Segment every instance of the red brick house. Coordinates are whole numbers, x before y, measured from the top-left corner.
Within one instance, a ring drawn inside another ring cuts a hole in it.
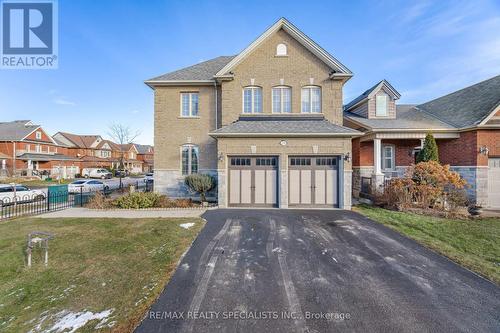
[[[363,132],[363,136],[353,139],[352,145],[353,177],[353,195],[356,197],[364,193],[369,193],[383,184],[385,179],[402,175],[408,166],[414,164],[416,155],[421,149],[426,133],[432,133],[438,145],[440,162],[449,165],[466,179],[470,186],[468,194],[472,200],[487,207],[500,208],[500,75],[420,105],[397,105],[400,94],[386,80],[382,80],[349,103],[344,108],[344,125]]]
[[[137,159],[142,162],[142,172],[153,172],[154,162],[154,147],[150,145],[143,145],[135,144],[135,146],[138,152],[137,155]]]
[[[37,125],[28,120],[18,120],[9,122],[0,122],[0,167],[1,171],[0,176],[27,175],[50,175],[53,177],[70,178],[75,174],[79,172],[79,168],[77,159],[69,155],[66,148],[58,145],[56,141],[51,138],[40,125]]]

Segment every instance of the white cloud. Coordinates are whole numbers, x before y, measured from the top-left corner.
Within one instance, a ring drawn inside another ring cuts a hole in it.
[[[132,114],[136,114],[140,113],[140,110],[135,109],[131,111]]]
[[[54,98],[53,101],[56,104],[61,105],[74,106],[77,104],[74,102],[69,100],[62,97],[57,97],[59,98]]]

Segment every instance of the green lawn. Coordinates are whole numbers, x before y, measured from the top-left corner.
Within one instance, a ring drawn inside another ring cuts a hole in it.
[[[472,220],[461,220],[438,218],[410,213],[398,212],[360,204],[352,209],[399,232],[444,255],[462,265],[482,275],[500,285],[500,218],[487,218]]]
[[[2,183],[8,184],[12,183],[21,184],[26,186],[30,188],[41,188],[46,187],[51,185],[68,184],[75,180],[73,179],[62,179],[59,181],[55,179],[49,180],[51,181],[36,179],[31,180],[20,178],[9,178],[2,180]]]
[[[180,219],[47,219],[25,218],[0,223],[0,332],[26,332],[35,328],[39,331],[61,328],[64,323],[75,322],[75,317],[91,319],[79,331],[88,332],[96,330],[109,331],[109,326],[118,331],[129,331],[140,321],[141,317],[159,294],[170,277],[181,255],[185,252],[204,225],[203,220],[198,218]],[[43,267],[40,249],[34,252],[32,268],[27,268],[25,264],[26,237],[30,231],[47,231],[57,235],[49,242],[49,267]],[[195,223],[189,229],[180,227],[184,223]]]

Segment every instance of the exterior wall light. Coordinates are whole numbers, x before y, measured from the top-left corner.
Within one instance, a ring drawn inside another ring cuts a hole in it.
[[[224,155],[221,153],[219,153],[218,156],[218,160],[222,162],[224,159]]]
[[[349,162],[351,160],[350,153],[351,152],[347,152],[344,156],[344,161]]]
[[[480,146],[479,152],[480,154],[487,155],[489,154],[489,150],[486,146],[482,146],[481,148]]]

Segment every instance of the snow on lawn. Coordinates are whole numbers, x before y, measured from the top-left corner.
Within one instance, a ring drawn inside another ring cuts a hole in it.
[[[183,223],[185,224],[180,224],[180,227],[187,229],[189,229],[189,228],[194,226],[196,224],[194,223]]]
[[[100,312],[94,313],[89,311],[77,312],[71,312],[67,310],[63,310],[51,317],[55,319],[55,324],[51,327],[43,331],[46,332],[65,332],[72,333],[76,331],[80,328],[86,325],[87,322],[94,320],[100,320],[96,327],[97,328],[102,328],[106,326],[111,327],[115,322],[107,323],[108,318],[115,309],[111,309]],[[36,329],[29,332],[36,332],[40,331],[42,324],[47,318],[49,316],[42,316],[41,320],[35,328]]]

